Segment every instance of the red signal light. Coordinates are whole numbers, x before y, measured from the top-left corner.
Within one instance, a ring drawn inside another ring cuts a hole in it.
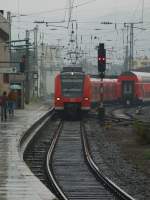
[[[100,43],[98,47],[98,71],[99,73],[103,73],[103,75],[106,69],[106,51],[104,47],[104,43]]]
[[[103,61],[105,61],[105,57],[99,57],[98,60],[102,62]]]

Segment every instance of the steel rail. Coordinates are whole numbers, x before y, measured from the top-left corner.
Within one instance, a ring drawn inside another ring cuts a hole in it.
[[[133,197],[128,194],[113,182],[107,177],[104,174],[97,166],[92,158],[92,156],[90,154],[90,150],[87,137],[86,131],[84,126],[82,122],[81,125],[81,131],[83,143],[83,149],[85,154],[85,158],[88,164],[96,176],[98,178],[102,181],[105,187],[107,187],[114,193],[122,200],[136,200]]]
[[[63,126],[63,122],[61,120],[60,122],[57,129],[54,134],[50,147],[48,151],[47,157],[46,160],[46,169],[48,178],[52,184],[53,188],[61,200],[69,200],[63,192],[56,180],[53,172],[52,165],[52,159],[54,151],[56,145],[61,131]]]

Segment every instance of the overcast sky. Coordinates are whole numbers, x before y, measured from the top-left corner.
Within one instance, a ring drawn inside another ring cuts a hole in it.
[[[74,0],[74,6],[72,13],[72,19],[77,20],[78,24],[78,34],[80,38],[82,35],[86,42],[85,47],[90,48],[91,36],[99,38],[100,41],[106,42],[108,47],[114,46],[118,49],[122,47],[123,37],[122,32],[123,26],[123,22],[138,22],[142,20],[142,5],[144,1],[144,7],[143,14],[145,23],[141,26],[147,29],[146,33],[139,29],[135,32],[135,38],[138,42],[136,44],[140,52],[140,48],[147,48],[148,53],[148,47],[150,44],[147,40],[150,34],[150,0]],[[19,15],[12,19],[12,36],[17,39],[23,37],[26,29],[32,29],[36,24],[32,22],[39,21],[60,21],[65,19],[66,23],[60,25],[67,26],[69,0],[0,0],[1,10],[3,9],[6,11],[11,11],[12,15]],[[44,41],[51,44],[55,44],[60,38],[62,45],[66,45],[69,33],[69,30],[62,28],[57,28],[57,30],[51,30],[55,27],[47,26],[39,24],[39,35],[43,33],[44,37]],[[115,25],[103,25],[100,23],[104,21],[110,21],[117,24]],[[140,38],[144,37],[143,38],[143,43],[140,43]],[[27,16],[21,17],[22,14],[28,15]],[[98,28],[102,30],[97,31],[94,29],[98,29]],[[144,45],[144,39],[146,40]]]
[[[119,10],[127,10],[131,12],[132,13],[134,12],[136,8],[140,7],[142,4],[142,0],[94,0],[74,0],[74,5],[82,4],[87,2],[88,3],[80,7],[81,10],[85,12],[83,13],[87,15],[90,14],[87,12],[91,11],[90,15],[92,15],[95,13],[99,14],[99,16],[106,14],[110,14],[112,12],[116,12]],[[1,9],[17,12],[25,13],[29,13],[42,11],[51,10],[62,8],[65,8],[68,4],[69,0],[21,0],[0,0],[1,5]],[[145,8],[147,8],[150,6],[150,2],[149,0],[145,0]]]

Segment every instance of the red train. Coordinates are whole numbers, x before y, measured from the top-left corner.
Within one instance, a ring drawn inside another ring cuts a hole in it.
[[[118,80],[116,79],[103,79],[103,84],[100,79],[96,78],[91,78],[91,102],[93,106],[97,105],[97,104],[102,98],[105,103],[109,103],[116,102],[118,99]],[[100,94],[103,93],[103,95]]]
[[[64,110],[69,114],[82,111],[89,111],[91,107],[91,84],[89,75],[85,74],[80,67],[66,67],[56,76],[55,81],[55,89],[54,102],[55,110],[58,111],[64,111]]]
[[[122,104],[132,104],[150,103],[150,73],[142,72],[124,72],[116,79],[104,79],[103,81],[104,89],[103,94],[104,92],[104,96],[103,98],[104,102],[118,102]],[[92,97],[91,101],[92,103],[98,101],[100,97],[100,80],[98,79],[91,79],[92,93],[91,92]]]
[[[150,73],[140,72],[123,72],[118,78],[118,98],[120,102],[128,104],[136,104],[150,102]]]
[[[74,113],[78,111],[90,111],[91,107],[99,103],[101,96],[101,83],[100,79],[96,78],[91,78],[83,72],[81,68],[73,67],[66,67],[56,76],[55,83],[55,110],[60,111],[65,111],[69,113]],[[111,102],[118,102],[128,104],[136,104],[142,102],[150,102],[150,73],[134,72],[124,72],[116,79],[103,79],[103,99],[104,103]]]

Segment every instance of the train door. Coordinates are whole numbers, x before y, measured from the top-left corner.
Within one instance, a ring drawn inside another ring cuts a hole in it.
[[[131,104],[133,102],[134,98],[134,81],[123,81],[122,84],[122,96],[123,102],[127,104]]]

